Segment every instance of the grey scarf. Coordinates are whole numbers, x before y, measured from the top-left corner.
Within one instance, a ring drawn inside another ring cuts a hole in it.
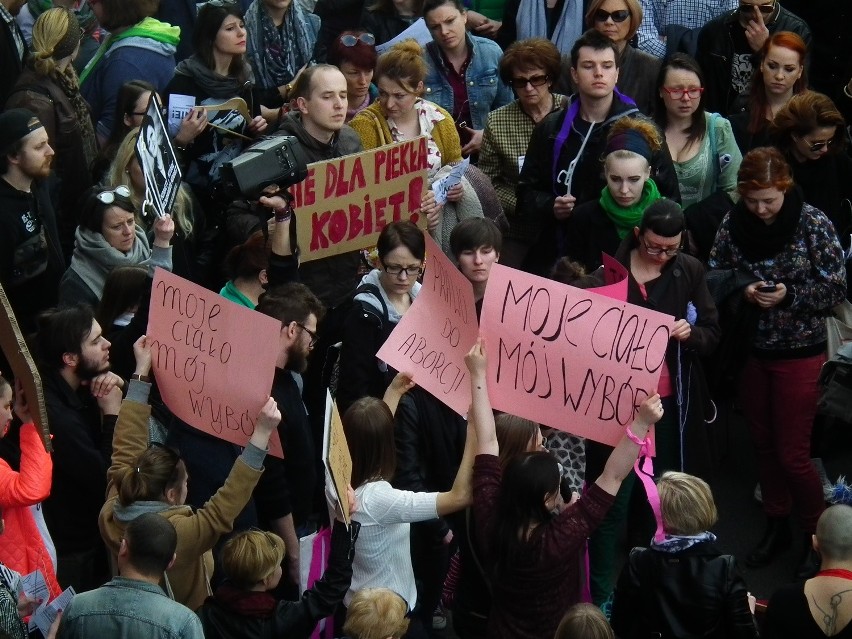
[[[82,227],[77,228],[75,236],[75,246],[70,267],[96,295],[100,299],[107,275],[115,268],[119,266],[134,266],[143,265],[151,256],[152,252],[147,238],[142,227],[136,226],[136,239],[130,252],[125,254],[109,245],[102,234]]]
[[[562,54],[569,54],[574,43],[580,36],[584,29],[583,4],[582,0],[564,0],[563,8],[551,39]],[[536,37],[547,38],[547,12],[545,0],[521,0],[516,19],[518,40]]]

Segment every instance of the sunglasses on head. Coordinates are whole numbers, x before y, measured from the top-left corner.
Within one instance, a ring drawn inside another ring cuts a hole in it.
[[[359,41],[364,44],[370,46],[375,45],[375,38],[373,34],[369,33],[364,33],[357,36],[350,34],[343,35],[340,37],[340,41],[343,46],[350,47],[356,46]]]
[[[544,74],[545,75],[536,75],[529,77],[517,77],[510,79],[509,84],[516,89],[523,89],[529,84],[536,88],[547,83],[550,79],[548,75]]]
[[[630,18],[630,14],[629,10],[620,10],[612,12],[608,12],[599,8],[594,15],[595,22],[605,22],[611,18],[616,23],[620,23]]]
[[[126,199],[129,199],[131,194],[129,188],[123,185],[120,185],[111,190],[107,190],[100,192],[96,195],[97,200],[102,203],[108,205],[113,204],[116,200],[116,196]]]
[[[771,14],[775,7],[775,2],[768,4],[755,5],[749,4],[745,4],[741,3],[738,8],[739,12],[745,14],[752,15],[755,8],[757,8],[762,14],[767,15]]]

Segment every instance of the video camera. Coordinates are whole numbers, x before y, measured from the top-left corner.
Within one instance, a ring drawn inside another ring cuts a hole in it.
[[[220,171],[221,186],[226,193],[235,194],[240,193],[247,198],[255,199],[261,196],[266,188],[272,185],[277,185],[283,189],[300,182],[307,177],[307,163],[306,158],[296,138],[292,136],[276,136],[265,139],[250,147],[232,161],[223,164]]]

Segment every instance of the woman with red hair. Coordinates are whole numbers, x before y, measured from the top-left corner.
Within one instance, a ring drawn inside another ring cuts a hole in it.
[[[740,200],[722,222],[708,261],[711,269],[731,269],[750,274],[753,281],[743,289],[745,301],[756,309],[750,352],[741,376],[741,404],[754,441],[767,525],[763,538],[745,560],[750,567],[766,566],[791,543],[788,518],[795,507],[805,536],[804,559],[799,574],[811,571],[810,540],[825,506],[820,479],[810,460],[811,433],[819,394],[817,381],[826,351],[825,313],[844,298],[846,287],[843,253],[831,223],[825,214],[804,201],[800,190],[795,187],[790,167],[779,150],[769,147],[760,147],[749,152],[742,161],[738,175]]]
[[[752,86],[747,100],[742,102],[729,117],[738,146],[743,154],[754,148],[769,144],[768,128],[778,111],[787,104],[791,97],[807,89],[808,83],[804,64],[808,53],[807,46],[803,39],[795,33],[788,31],[779,31],[769,37],[760,51],[760,62],[757,73],[753,75]]]
[[[378,56],[375,48],[376,40],[374,34],[364,31],[343,31],[332,44],[328,53],[328,63],[338,67],[346,79],[348,106],[345,120],[347,123],[359,112],[374,102],[378,95],[378,90],[372,82]]]

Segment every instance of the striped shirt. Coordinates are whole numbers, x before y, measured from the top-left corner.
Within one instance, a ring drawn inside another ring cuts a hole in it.
[[[738,7],[739,0],[641,0],[643,18],[638,31],[638,49],[661,58],[666,56],[666,44],[664,39],[668,25],[680,25],[690,29],[698,29],[711,20]]]

